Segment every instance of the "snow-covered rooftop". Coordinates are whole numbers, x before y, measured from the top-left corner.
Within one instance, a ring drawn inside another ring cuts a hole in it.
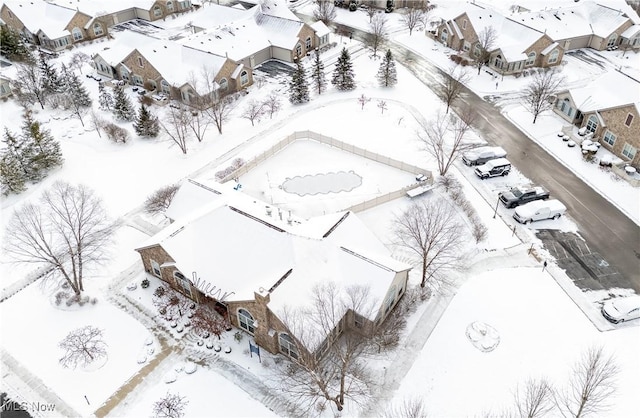
[[[51,39],[56,39],[62,37],[67,36],[71,33],[63,28],[70,22],[72,18],[77,12],[76,10],[48,3],[42,0],[23,1],[19,0],[5,0],[4,2],[10,9],[22,22],[31,33],[35,34],[40,30]]]
[[[580,87],[569,89],[569,91],[577,108],[583,113],[593,111],[607,109],[632,104],[640,108],[640,83],[637,81],[623,74],[616,71],[609,71],[587,84]]]
[[[149,10],[155,4],[155,0],[130,0],[124,1],[102,0],[46,0],[50,3],[69,8],[78,10],[92,16],[99,16],[112,13],[123,10],[129,9],[133,7],[137,7],[145,10]]]

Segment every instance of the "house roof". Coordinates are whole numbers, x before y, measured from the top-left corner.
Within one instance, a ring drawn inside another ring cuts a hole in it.
[[[31,33],[35,34],[40,30],[50,39],[56,39],[70,35],[70,32],[64,29],[78,11],[39,0],[24,1],[18,0],[5,0],[4,2],[9,9],[17,16]]]
[[[620,9],[609,7],[589,0],[579,2],[571,7],[552,8],[531,12],[519,13],[513,16],[514,20],[548,34],[552,39],[557,40],[572,38],[594,34],[603,38],[607,37],[629,19]]]
[[[640,103],[640,83],[637,81],[617,71],[609,71],[600,76],[588,84],[568,90],[576,107],[583,113],[635,104],[637,107]]]
[[[133,7],[149,10],[155,2],[155,0],[130,0],[124,1],[102,0],[46,0],[49,2],[61,6],[73,9],[76,9],[92,16],[99,16],[129,9]]]
[[[640,24],[634,24],[625,30],[621,35],[622,37],[627,38],[627,39],[632,37],[637,34],[640,30]]]
[[[318,37],[321,37],[331,33],[331,29],[326,26],[323,21],[318,21],[316,22],[315,22],[310,25],[311,27],[315,32]]]
[[[307,306],[311,303],[312,290],[315,285],[332,281],[343,287],[362,285],[369,287],[371,301],[377,306],[381,304],[397,272],[410,269],[409,265],[392,259],[384,246],[353,212],[344,212],[307,220],[282,212],[282,219],[275,207],[268,216],[266,209],[269,205],[234,190],[229,184],[205,183],[186,181],[176,194],[169,208],[171,214],[180,218],[146,242],[143,248],[160,244],[175,261],[175,266],[201,290],[220,289],[222,293],[230,294],[228,300],[252,300],[255,292],[270,296],[269,306],[275,313],[286,307]]]

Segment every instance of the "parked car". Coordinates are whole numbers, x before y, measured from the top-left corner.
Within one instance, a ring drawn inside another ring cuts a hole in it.
[[[548,199],[550,195],[548,191],[543,188],[538,186],[529,188],[519,186],[510,189],[509,191],[499,193],[499,200],[508,208],[513,208],[537,200],[544,200]]]
[[[492,177],[500,176],[504,176],[508,175],[511,169],[511,164],[507,159],[503,158],[498,158],[489,161],[475,168],[474,172],[479,178],[483,180]]]
[[[513,218],[520,223],[526,224],[535,221],[550,219],[557,219],[566,212],[566,206],[559,201],[554,199],[547,200],[537,200],[517,207],[513,215]]]
[[[503,148],[499,147],[480,147],[468,151],[463,154],[462,159],[465,164],[469,166],[474,166],[483,164],[493,159],[506,157],[507,153]]]
[[[640,318],[640,296],[634,294],[634,296],[615,298],[605,302],[601,310],[604,317],[611,322],[618,324],[617,323]]]

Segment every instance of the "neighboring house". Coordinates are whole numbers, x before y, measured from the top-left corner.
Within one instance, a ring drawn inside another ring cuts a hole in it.
[[[495,30],[496,38],[491,53],[488,66],[502,74],[516,74],[533,67],[549,68],[561,64],[564,52],[561,46],[542,31],[537,30],[504,16],[497,11],[472,4],[468,4],[466,10],[452,19],[447,20],[438,25],[435,36],[444,44],[453,49],[459,50],[466,54],[473,60],[481,55],[481,45],[479,41],[479,36],[487,27]]]
[[[616,71],[609,71],[586,85],[566,90],[557,94],[554,111],[566,120],[593,133],[595,138],[603,146],[622,159],[637,167],[640,163],[640,107],[640,82]]]
[[[228,184],[202,184],[189,179],[179,189],[166,214],[175,221],[138,249],[146,272],[159,278],[184,295],[200,303],[210,303],[223,311],[232,324],[253,336],[255,342],[272,353],[281,352],[295,358],[298,354],[291,333],[280,319],[285,309],[310,306],[314,285],[334,283],[341,291],[351,286],[367,287],[374,311],[366,313],[348,311],[335,325],[334,332],[325,337],[325,344],[307,349],[320,357],[327,348],[331,338],[336,338],[343,329],[370,329],[373,325],[382,323],[406,290],[410,266],[391,258],[387,249],[351,211],[307,219],[299,219],[289,212],[273,207],[235,190]]]
[[[53,51],[62,50],[76,44],[108,36],[108,24],[100,19],[72,8],[64,7],[41,0],[22,1],[18,0],[5,0],[0,10],[0,17],[10,29],[20,34],[29,42]]]
[[[97,73],[107,77],[125,81],[132,85],[143,86],[148,89],[166,93],[173,99],[180,100],[186,104],[193,104],[198,95],[215,94],[217,98],[227,94],[237,92],[249,86],[253,81],[252,70],[241,63],[236,62],[226,57],[205,52],[167,40],[160,40],[133,32],[126,32],[119,35],[108,48],[92,56]]]
[[[98,16],[110,26],[130,20],[135,19],[141,19],[149,21],[154,21],[166,18],[173,15],[186,12],[193,10],[193,6],[190,0],[129,0],[125,1],[103,0],[47,0],[61,6],[72,8],[93,16]]]
[[[11,80],[3,76],[0,76],[0,99],[3,99],[12,95]]]
[[[640,49],[640,22],[634,21],[638,15],[632,16],[617,8],[609,7],[606,2],[602,4],[585,0],[568,7],[550,8],[545,10],[524,12],[515,14],[513,19],[532,28],[543,31],[562,46],[565,51],[583,48],[591,48],[597,50],[603,50],[624,44],[636,49]]]

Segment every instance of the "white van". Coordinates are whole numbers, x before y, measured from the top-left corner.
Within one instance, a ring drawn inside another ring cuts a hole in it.
[[[513,217],[518,222],[525,224],[535,221],[549,219],[557,219],[566,212],[566,207],[560,201],[553,199],[548,200],[540,200],[531,202],[516,208]]]

